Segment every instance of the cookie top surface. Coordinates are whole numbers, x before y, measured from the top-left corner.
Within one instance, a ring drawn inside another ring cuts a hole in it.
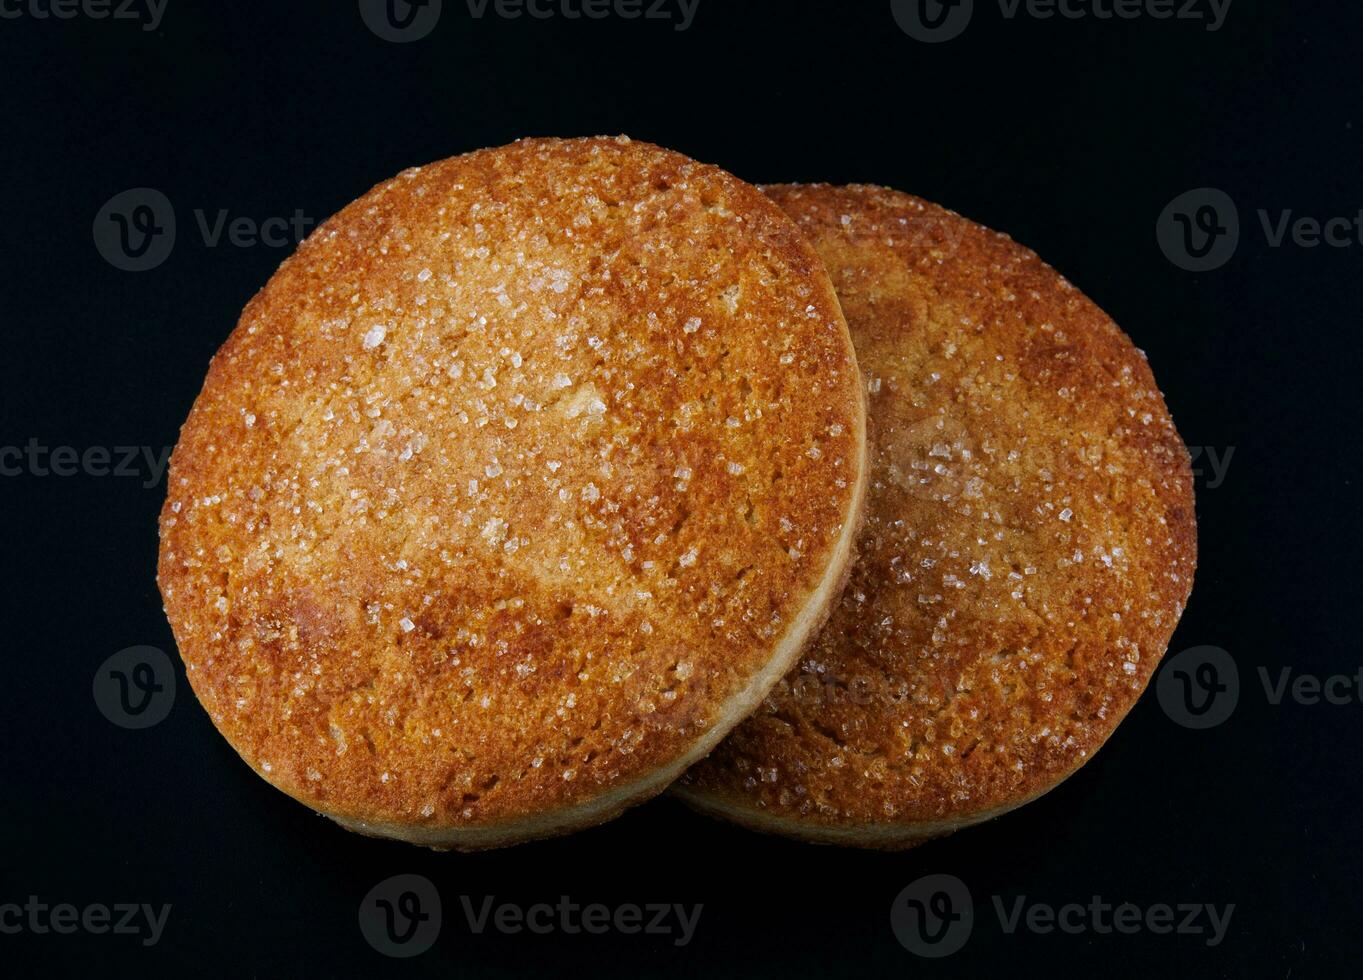
[[[1188,597],[1195,567],[1195,525],[1189,461],[1143,355],[1101,310],[1031,252],[1005,237],[919,199],[880,187],[768,187],[767,191],[812,239],[833,276],[870,392],[868,435],[872,462],[866,517],[850,582],[828,625],[759,711],[687,775],[679,792],[707,809],[800,824],[905,830],[988,814],[1030,799],[1067,776],[1101,745],[1142,692],[1164,651]]]
[[[487,827],[531,819],[544,831],[557,810],[591,808],[714,743],[790,666],[844,571],[865,479],[864,402],[848,331],[822,263],[788,218],[753,186],[671,151],[623,139],[527,140],[409,170],[378,186],[318,228],[252,300],[213,363],[174,452],[161,527],[159,583],[191,684],[213,721],[244,759],[274,785],[330,816],[383,825],[435,828]]]

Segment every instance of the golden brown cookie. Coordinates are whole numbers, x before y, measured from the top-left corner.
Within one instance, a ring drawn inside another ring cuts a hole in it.
[[[849,335],[824,265],[790,220],[753,186],[671,151],[625,139],[528,140],[411,169],[378,186],[317,229],[250,303],[212,366],[175,449],[161,526],[160,587],[191,684],[214,723],[243,758],[271,784],[353,830],[445,848],[493,847],[596,823],[661,790],[758,704],[823,619],[846,570],[865,481],[864,399]]]
[[[819,842],[889,848],[906,846],[1000,814],[1044,793],[1077,769],[1103,744],[1146,686],[1188,599],[1195,565],[1195,522],[1189,461],[1143,355],[1102,311],[1036,256],[1010,239],[908,195],[877,187],[781,186],[767,191],[811,238],[834,278],[870,393],[871,486],[852,579],[828,625],[760,709],[679,783],[676,793],[699,809],[755,828]]]

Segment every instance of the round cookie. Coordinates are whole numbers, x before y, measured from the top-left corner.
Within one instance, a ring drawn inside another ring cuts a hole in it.
[[[1143,355],[1102,311],[1034,254],[1005,237],[912,196],[877,187],[768,187],[767,191],[812,239],[833,276],[870,392],[871,485],[852,578],[827,626],[758,712],[683,778],[674,791],[697,809],[755,828],[818,842],[885,848],[905,847],[1003,813],[1043,794],[1076,770],[1102,745],[1140,695],[1163,654],[1190,592],[1195,564],[1196,535],[1190,463]]]
[[[252,300],[213,363],[173,454],[161,529],[159,584],[191,685],[213,722],[244,760],[275,787],[353,830],[444,848],[494,847],[597,823],[660,791],[759,704],[824,618],[846,573],[867,477],[864,396],[849,335],[825,267],[792,222],[756,188],[669,150],[624,139],[526,140],[409,170],[378,186],[319,227]]]

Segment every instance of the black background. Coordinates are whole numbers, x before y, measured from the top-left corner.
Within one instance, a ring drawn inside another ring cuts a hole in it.
[[[368,974],[392,967],[442,977],[547,974],[982,976],[988,973],[1291,978],[1357,975],[1360,964],[1360,706],[1269,704],[1255,668],[1353,674],[1363,660],[1352,617],[1358,603],[1358,398],[1363,247],[1269,247],[1254,211],[1353,217],[1363,204],[1358,5],[1234,2],[1220,32],[1193,21],[1004,18],[984,0],[964,36],[939,46],[913,40],[897,27],[887,3],[702,0],[689,31],[658,21],[472,18],[463,0],[447,0],[437,29],[415,44],[389,44],[367,30],[353,2],[170,2],[158,30],[119,20],[0,19],[0,138],[3,445],[170,446],[234,317],[288,250],[204,245],[191,212],[324,217],[401,168],[520,137],[625,132],[721,165],[746,179],[882,182],[943,203],[1034,248],[1101,304],[1147,352],[1185,441],[1234,455],[1219,487],[1199,479],[1200,566],[1193,598],[1170,649],[1218,644],[1238,660],[1244,693],[1228,723],[1201,733],[1171,723],[1150,691],[1097,759],[1046,798],[996,822],[899,855],[803,846],[719,825],[661,798],[606,826],[568,838],[466,857],[354,837],[277,793],[239,763],[183,682],[169,719],[145,732],[115,728],[94,707],[90,678],[107,655],[135,643],[175,650],[153,579],[163,487],[136,477],[0,477],[6,571],[0,901],[173,904],[160,944],[117,935],[0,935],[0,968],[42,975],[187,971],[259,976]],[[666,937],[470,934],[456,900],[463,894],[509,901],[703,902],[695,941],[679,950]],[[993,912],[992,895],[1043,902],[1234,903],[1229,933],[1214,949],[1200,935],[1005,934]],[[445,928],[432,951],[400,964],[369,949],[356,925],[357,905],[375,883],[400,871],[427,875],[445,896]],[[975,895],[976,929],[965,950],[943,961],[917,960],[889,929],[890,901],[912,880],[934,871],[958,875]],[[1223,189],[1240,205],[1243,241],[1224,269],[1195,275],[1170,264],[1156,244],[1155,220],[1175,195],[1204,185]],[[151,272],[120,272],[95,251],[91,222],[107,199],[133,186],[163,190],[179,213],[179,238],[170,259]]]

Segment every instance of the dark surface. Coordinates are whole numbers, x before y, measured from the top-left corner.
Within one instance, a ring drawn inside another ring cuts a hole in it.
[[[0,933],[0,962],[11,975],[113,974],[366,975],[394,967],[444,977],[555,974],[978,976],[1059,971],[1080,976],[1341,977],[1359,972],[1360,704],[1269,703],[1256,669],[1353,675],[1363,661],[1351,615],[1357,608],[1358,397],[1363,247],[1269,247],[1255,209],[1352,218],[1363,205],[1362,15],[1354,4],[1233,3],[1219,32],[1181,21],[1005,18],[985,0],[960,39],[928,46],[899,30],[887,3],[701,2],[689,31],[658,21],[472,18],[466,3],[450,0],[430,37],[402,46],[377,39],[351,3],[170,3],[157,30],[117,20],[0,19],[0,175],[4,180],[2,446],[171,446],[216,348],[288,249],[204,244],[191,213],[322,218],[401,168],[521,136],[630,132],[757,180],[876,181],[934,199],[1029,244],[1101,304],[1146,351],[1186,442],[1233,455],[1222,480],[1199,479],[1200,573],[1170,652],[1212,643],[1239,662],[1242,696],[1229,722],[1204,732],[1174,725],[1151,690],[1096,760],[1048,797],[994,823],[896,856],[803,846],[727,828],[662,799],[575,837],[466,857],[352,837],[267,786],[236,759],[195,702],[182,674],[168,719],[140,732],[111,725],[90,696],[95,669],[118,649],[148,643],[176,656],[154,581],[156,518],[165,490],[146,476],[42,475],[26,463],[0,481],[6,557],[6,657],[0,902],[172,904],[158,944],[127,935]],[[704,903],[694,941],[678,949],[667,936],[471,933],[458,899],[517,902]],[[1204,935],[1004,932],[993,897],[1012,902],[1236,905],[1224,942],[1209,948]],[[444,926],[434,949],[410,961],[387,960],[368,946],[356,922],[361,899],[381,880],[408,871],[431,879],[444,897]],[[931,962],[904,949],[890,927],[890,904],[905,886],[930,872],[957,875],[974,894],[975,931],[961,953]],[[1171,265],[1155,241],[1156,218],[1177,194],[1210,185],[1239,203],[1243,240],[1224,268],[1200,275]],[[108,198],[134,186],[161,189],[179,214],[176,248],[156,270],[116,270],[94,247],[91,223]]]

